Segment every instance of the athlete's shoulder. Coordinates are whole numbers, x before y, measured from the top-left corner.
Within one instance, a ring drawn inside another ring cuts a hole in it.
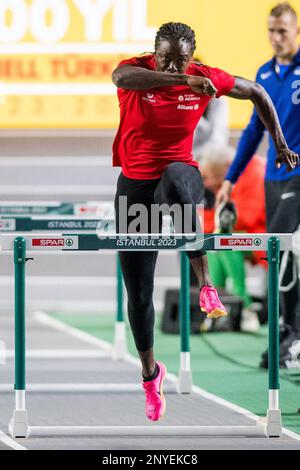
[[[118,67],[124,66],[125,65],[129,65],[146,68],[151,70],[156,68],[155,67],[155,61],[154,54],[145,54],[147,55],[143,55],[129,58],[129,59],[122,60],[118,65]]]
[[[270,69],[272,66],[274,60],[272,57],[272,59],[264,63],[258,68],[258,72],[264,72],[268,70],[270,70]]]
[[[194,75],[209,76],[209,75],[211,72],[212,67],[210,67],[200,62],[196,61],[190,63],[188,68],[186,72],[187,74]]]

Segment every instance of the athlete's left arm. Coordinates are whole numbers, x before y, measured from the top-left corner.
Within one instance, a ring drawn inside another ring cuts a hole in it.
[[[239,77],[235,77],[235,84],[227,96],[238,99],[248,99],[252,101],[261,120],[273,139],[277,150],[276,166],[279,168],[282,164],[286,164],[287,171],[290,171],[299,165],[299,155],[293,152],[289,149],[283,134],[276,110],[270,97],[262,86],[255,82]]]

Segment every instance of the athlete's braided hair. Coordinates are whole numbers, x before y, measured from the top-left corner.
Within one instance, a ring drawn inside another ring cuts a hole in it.
[[[191,48],[192,54],[196,48],[195,32],[187,25],[182,23],[174,22],[170,22],[162,25],[157,32],[155,39],[155,50],[157,50],[158,45],[161,40],[175,40],[179,41],[181,40],[189,43]]]

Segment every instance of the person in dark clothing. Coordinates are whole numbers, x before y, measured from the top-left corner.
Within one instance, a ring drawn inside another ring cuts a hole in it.
[[[259,84],[264,87],[271,97],[278,114],[282,128],[288,144],[294,152],[300,153],[300,51],[297,41],[299,30],[297,14],[287,1],[275,6],[271,11],[269,17],[269,37],[274,53],[274,57],[258,69],[256,80]],[[265,179],[265,189],[267,224],[267,232],[272,233],[294,233],[300,224],[300,167],[296,167],[288,173],[277,159],[277,150],[270,136]],[[285,368],[287,359],[291,359],[289,349],[295,341],[300,339],[298,320],[300,307],[299,300],[299,282],[295,257],[291,252],[285,258],[285,264],[281,263],[282,284],[280,296],[280,309],[283,321],[280,334],[280,366]],[[232,186],[236,182],[255,152],[264,134],[265,126],[255,109],[252,117],[240,140],[235,159],[229,169],[222,187],[217,196],[217,204],[229,200]],[[262,354],[261,367],[268,368],[268,350]]]

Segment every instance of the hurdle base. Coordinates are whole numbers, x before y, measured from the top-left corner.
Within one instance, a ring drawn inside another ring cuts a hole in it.
[[[8,429],[10,434],[13,438],[25,438],[29,436],[29,432],[28,417],[27,410],[14,410],[13,415],[9,423]]]
[[[180,370],[179,375],[177,389],[179,394],[191,394],[192,392],[193,383],[192,376],[192,371],[190,370]]]
[[[278,408],[278,410],[270,410],[270,408],[267,412],[266,425],[265,432],[267,437],[281,437],[282,435],[282,429],[281,412]]]
[[[115,327],[114,337],[114,341],[111,352],[111,358],[114,360],[124,360],[126,356],[128,353],[127,347],[126,332],[126,327],[125,322],[116,322]]]
[[[264,426],[258,424],[247,426],[157,426],[103,426],[30,426],[29,431],[30,437],[39,436],[92,436],[98,436],[109,437],[122,436],[126,437],[130,436],[139,437],[157,436],[158,437],[163,436],[168,437],[172,436],[183,437],[191,437],[228,436],[265,437],[265,430]]]

